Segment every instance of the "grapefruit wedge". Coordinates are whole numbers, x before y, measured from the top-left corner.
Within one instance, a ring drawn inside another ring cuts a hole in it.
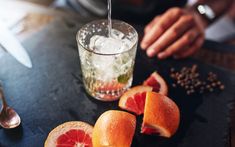
[[[160,136],[166,137],[170,137],[176,132],[179,125],[180,119],[180,112],[178,106],[169,98],[161,94],[153,92],[147,92],[146,97],[146,102],[144,112],[143,121],[141,131],[141,133],[148,134],[157,134]]]
[[[143,83],[143,85],[148,86],[149,86],[153,87],[153,91],[154,91],[161,94],[166,95],[168,94],[168,87],[165,81],[157,72],[153,72]]]
[[[92,142],[94,147],[130,147],[132,142],[132,139],[134,135],[136,126],[136,120],[135,116],[127,112],[115,110],[111,110],[104,112],[98,119],[95,124],[92,136]]]
[[[144,86],[142,85],[140,86],[136,86],[130,89],[123,94],[119,101],[119,107],[123,109],[134,113],[138,115],[143,114],[144,110],[146,94],[146,92],[152,91],[152,87],[148,86]]]
[[[58,126],[51,131],[48,136],[45,142],[44,147],[92,147],[92,139],[91,139],[93,128],[92,126],[86,123],[79,121],[70,121],[72,122],[67,122]]]

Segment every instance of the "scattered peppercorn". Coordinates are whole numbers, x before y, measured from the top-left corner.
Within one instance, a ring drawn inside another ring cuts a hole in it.
[[[202,94],[205,92],[213,92],[215,89],[224,90],[225,86],[223,85],[221,81],[218,80],[218,75],[212,72],[209,72],[206,79],[202,79],[199,72],[198,71],[198,66],[194,64],[192,67],[182,67],[180,71],[176,71],[176,69],[175,68],[171,68],[170,71],[170,77],[174,80],[174,84],[173,82],[172,87],[176,88],[177,87],[181,87],[186,91],[187,95],[192,95],[190,94],[198,93]]]

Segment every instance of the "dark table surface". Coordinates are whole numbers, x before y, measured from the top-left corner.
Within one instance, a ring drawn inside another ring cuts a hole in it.
[[[12,130],[8,130],[0,129],[0,147],[42,147],[48,134],[53,128],[62,123],[67,121],[76,120],[84,121],[93,125],[100,114],[109,109],[118,109],[117,102],[102,102],[95,100],[86,94],[82,84],[80,66],[75,37],[77,30],[86,21],[80,22],[73,21],[65,18],[59,18],[38,33],[23,42],[24,46],[29,53],[33,63],[33,69],[28,69],[19,64],[16,60],[6,53],[1,57],[0,64],[0,76],[9,105],[15,108],[22,118],[22,123],[20,127]],[[140,128],[141,117],[137,117],[138,124],[132,147],[145,146],[154,147],[158,146],[165,147],[215,147],[230,146],[230,113],[235,96],[235,76],[230,72],[201,62],[193,59],[177,60],[169,59],[162,61],[147,58],[143,52],[138,49],[135,68],[133,85],[139,84],[150,75],[149,74],[156,70],[164,77],[169,85],[170,91],[169,95],[178,105],[181,111],[181,123],[178,132],[170,139],[166,139],[154,136],[145,136],[138,133]],[[215,72],[226,87],[224,91],[219,91],[202,95],[187,96],[182,89],[170,87],[172,82],[169,75],[171,66],[178,69],[184,66],[191,66],[197,64],[202,75],[206,75],[209,71]]]

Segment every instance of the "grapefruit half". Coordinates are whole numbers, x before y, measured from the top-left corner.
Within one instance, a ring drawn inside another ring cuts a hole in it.
[[[154,92],[147,92],[146,97],[146,102],[144,112],[143,121],[141,131],[141,133],[148,134],[157,134],[160,136],[166,137],[170,137],[177,131],[180,121],[180,112],[178,107],[174,102],[174,101],[169,98],[168,97],[158,93]]]
[[[119,107],[123,109],[134,113],[138,115],[143,114],[144,110],[146,94],[146,92],[152,91],[153,88],[149,86],[145,86],[141,85],[142,86],[136,86],[130,89],[124,93],[121,97],[119,101]]]
[[[115,110],[111,110],[104,112],[98,119],[95,124],[92,136],[92,142],[94,147],[130,147],[132,142],[132,139],[134,135],[136,126],[136,120],[135,116],[127,112]]]
[[[44,146],[47,147],[92,147],[92,139],[91,139],[93,128],[92,126],[84,122],[78,121],[70,121],[72,122],[67,122],[58,126],[51,131],[48,136],[45,142]]]
[[[158,93],[162,93],[160,94],[167,95],[168,93],[168,87],[165,81],[157,72],[153,72],[143,83],[143,85],[148,86],[149,86],[153,87],[153,91],[157,92]]]

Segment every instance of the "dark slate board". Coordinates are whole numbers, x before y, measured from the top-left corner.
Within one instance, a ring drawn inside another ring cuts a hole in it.
[[[67,21],[64,19],[59,19],[47,27],[24,42],[23,44],[29,53],[32,59],[33,65],[33,69],[28,69],[19,64],[16,60],[6,53],[1,57],[0,64],[0,78],[3,84],[8,103],[17,110],[22,119],[22,125],[16,129],[10,130],[0,129],[0,147],[42,147],[47,136],[51,129],[64,122],[74,120],[79,120],[87,122],[93,125],[100,114],[109,109],[118,109],[117,102],[101,102],[93,99],[86,94],[82,85],[80,68],[75,35],[81,23],[74,24],[71,20]],[[234,86],[235,80],[234,75],[224,70],[213,67],[192,59],[180,60],[177,61],[170,59],[163,61],[159,61],[147,58],[143,51],[138,50],[136,64],[134,74],[134,80],[133,85],[139,84],[155,70],[160,72],[168,83],[172,83],[169,77],[169,71],[171,67],[180,68],[183,66],[190,66],[198,63],[201,74],[205,74],[209,71],[213,71],[218,74],[221,79],[225,84],[226,88],[223,92],[216,92],[211,94],[187,96],[179,89],[174,89],[170,86],[170,92],[169,96],[177,103],[181,111],[181,123],[178,131],[170,140],[155,136],[144,136],[139,133],[141,121],[142,117],[137,117],[138,123],[136,134],[133,141],[133,147],[208,147],[223,147],[228,145],[229,113],[229,106],[235,97]]]

